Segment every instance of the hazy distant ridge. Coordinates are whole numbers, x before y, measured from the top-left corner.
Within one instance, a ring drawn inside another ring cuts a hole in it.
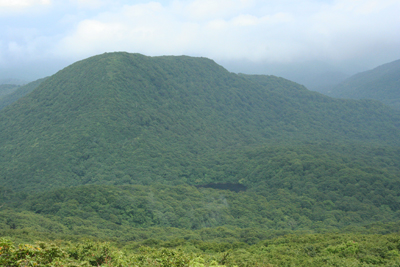
[[[12,88],[11,92],[9,92],[4,96],[0,99],[0,110],[13,103],[19,99],[20,98],[26,95],[32,91],[38,86],[39,86],[41,82],[45,80],[47,78],[42,78],[22,86],[16,86]]]
[[[400,60],[398,60],[385,64],[371,70],[354,75],[332,89],[328,95],[335,97],[341,98],[364,99],[373,99],[378,100],[389,106],[400,109]]]

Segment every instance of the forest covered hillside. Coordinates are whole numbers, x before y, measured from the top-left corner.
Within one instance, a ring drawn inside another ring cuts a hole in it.
[[[332,89],[327,95],[339,98],[360,99],[373,99],[378,100],[387,105],[400,110],[400,59],[392,62],[379,66],[371,70],[359,73],[347,79]]]
[[[244,252],[249,259],[265,252],[264,244],[278,246],[280,236],[289,234],[336,233],[339,243],[323,241],[322,235],[299,246],[290,236],[281,242],[294,242],[291,249],[302,250],[302,265],[312,261],[310,257],[319,256],[317,266],[327,257],[342,266],[350,262],[395,263],[400,251],[397,239],[377,238],[391,243],[386,252],[378,253],[364,235],[397,233],[400,229],[400,112],[373,100],[335,99],[309,90],[298,84],[275,76],[234,74],[209,59],[180,56],[149,57],[144,55],[119,52],[99,55],[75,63],[49,77],[18,88],[19,94],[0,111],[0,235],[21,242],[31,242],[39,239],[76,241],[86,238],[118,242],[117,246],[137,250],[140,246],[182,248],[189,252],[207,253],[206,259],[217,253],[228,253],[218,256],[220,265],[257,266],[241,261]],[[353,240],[358,240],[364,250],[354,247]],[[274,258],[278,267],[286,260]],[[13,247],[9,241],[0,241],[4,246]],[[344,233],[351,233],[350,237],[340,236]],[[296,258],[291,253],[287,260]]]
[[[230,73],[209,59],[185,57],[148,57],[138,54],[110,53],[97,56],[75,63],[43,81],[33,92],[4,109],[0,114],[0,151],[1,185],[17,191],[33,191],[86,184],[150,184],[155,182],[167,184],[203,184],[209,182],[207,173],[216,168],[216,163],[204,164],[217,153],[227,155],[262,145],[286,145],[299,142],[359,142],[395,146],[399,146],[399,112],[394,112],[378,102],[333,99],[310,91],[296,83],[272,76],[249,76]],[[213,182],[233,181],[232,176],[227,173],[222,178],[217,176],[212,177]]]

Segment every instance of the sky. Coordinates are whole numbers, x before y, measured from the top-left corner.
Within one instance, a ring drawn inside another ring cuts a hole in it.
[[[0,79],[11,78],[33,80],[50,75],[76,61],[105,52],[124,51],[152,56],[167,55],[185,55],[207,57],[212,59],[231,71],[237,72],[279,75],[286,72],[341,73],[347,75],[370,69],[385,63],[400,59],[400,0],[263,0],[159,0],[151,1],[93,0],[0,0]]]

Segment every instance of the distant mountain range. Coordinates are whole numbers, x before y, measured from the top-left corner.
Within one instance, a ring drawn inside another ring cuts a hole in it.
[[[7,95],[11,93],[19,87],[18,85],[12,84],[0,84],[0,99],[6,95]]]
[[[1,91],[5,93],[1,96],[0,94],[0,110],[16,101],[20,98],[26,95],[32,91],[38,86],[39,86],[42,81],[46,79],[42,78],[22,86],[14,85],[8,85],[6,84],[0,85],[0,89],[5,88]]]
[[[332,89],[327,94],[327,95],[339,98],[364,99],[373,99],[378,100],[387,105],[400,110],[400,60],[395,61],[379,66],[371,70],[359,73],[347,79]]]
[[[5,84],[17,85],[20,86],[28,83],[29,82],[22,80],[18,79],[14,79],[10,78],[8,79],[0,79],[0,85]]]

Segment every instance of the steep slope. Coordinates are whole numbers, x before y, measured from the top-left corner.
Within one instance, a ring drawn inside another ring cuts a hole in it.
[[[250,146],[264,144],[289,143],[311,141],[360,142],[399,146],[399,114],[376,102],[333,99],[307,90],[302,86],[283,79],[271,76],[249,76],[230,73],[209,59],[185,57],[148,57],[138,54],[110,53],[97,56],[75,63],[43,81],[35,90],[0,112],[0,185],[17,190],[38,190],[86,184],[149,184],[157,182],[168,184],[200,184],[208,182],[207,170],[214,167],[204,165],[207,159],[216,152],[230,154]],[[189,167],[196,165],[205,170],[192,175]]]
[[[341,98],[364,99],[373,99],[378,100],[396,109],[400,109],[400,59],[380,66],[374,69],[354,75],[332,89],[328,95],[335,97]]]

